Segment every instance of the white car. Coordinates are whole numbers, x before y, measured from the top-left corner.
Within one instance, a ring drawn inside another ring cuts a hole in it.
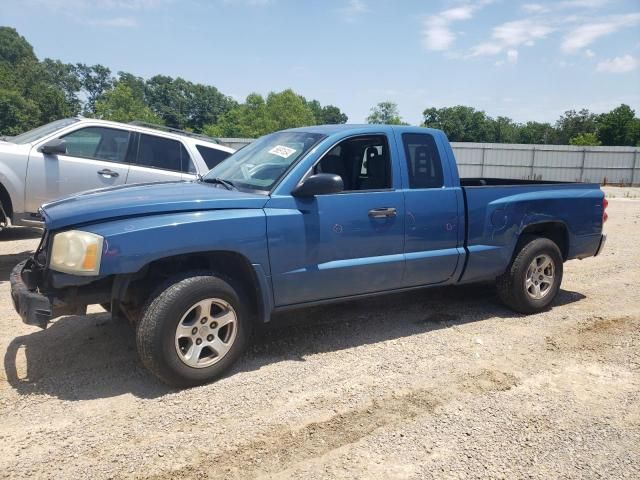
[[[58,198],[86,190],[125,184],[196,179],[198,175],[202,175],[233,153],[234,149],[219,145],[211,138],[178,130],[138,123],[129,124],[78,117],[55,121],[14,137],[0,137],[0,228],[5,225],[41,226],[41,219],[38,212],[40,205]]]

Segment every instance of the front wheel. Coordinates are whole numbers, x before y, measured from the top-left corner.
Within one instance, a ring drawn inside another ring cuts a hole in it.
[[[221,278],[201,272],[175,278],[159,289],[145,309],[137,328],[137,343],[139,354],[144,365],[165,383],[178,388],[195,386],[209,382],[221,376],[242,354],[248,342],[251,324],[247,301],[242,291]]]
[[[556,243],[546,238],[534,237],[521,248],[507,271],[497,279],[497,285],[498,295],[505,304],[517,312],[530,314],[539,312],[548,307],[557,295],[562,281],[563,271],[563,261],[561,253]]]

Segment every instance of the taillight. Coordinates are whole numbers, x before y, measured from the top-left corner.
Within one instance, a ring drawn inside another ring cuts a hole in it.
[[[609,202],[608,201],[606,198],[603,198],[602,207],[603,205],[603,210],[602,219],[603,223],[607,221],[608,217],[608,215],[606,211]]]

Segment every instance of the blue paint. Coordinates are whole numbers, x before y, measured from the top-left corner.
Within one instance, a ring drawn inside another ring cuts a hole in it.
[[[42,206],[47,228],[53,232],[77,227],[105,237],[100,277],[135,273],[151,262],[169,256],[201,252],[226,251],[242,255],[252,265],[258,283],[262,317],[266,321],[275,308],[425,285],[464,283],[492,279],[506,270],[522,231],[533,225],[552,222],[566,230],[568,242],[567,259],[594,255],[602,234],[602,191],[594,184],[525,184],[501,186],[461,187],[453,153],[444,133],[431,129],[377,125],[339,125],[293,129],[325,136],[278,181],[270,192],[228,190],[220,185],[195,182],[131,185],[84,193]],[[290,194],[329,149],[344,139],[359,135],[383,135],[387,138],[391,160],[392,189],[345,192],[308,198],[297,198]],[[432,135],[442,163],[443,181],[441,187],[411,189],[402,136],[405,132]],[[367,212],[380,207],[396,209],[396,217],[372,218]]]

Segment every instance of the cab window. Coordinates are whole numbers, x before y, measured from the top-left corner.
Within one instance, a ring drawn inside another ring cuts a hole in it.
[[[373,135],[371,136],[360,136],[347,139],[341,142],[329,151],[314,167],[314,173],[332,173],[340,176],[343,180],[345,191],[376,190],[388,189],[392,188],[391,164],[387,139],[385,135]]]
[[[124,162],[130,137],[130,133],[126,131],[116,129],[100,127],[87,127],[70,133],[62,137],[66,144],[66,155],[71,156],[85,158],[118,162]]]
[[[410,188],[415,189],[434,188],[438,188],[442,187],[444,183],[442,165],[435,141],[432,135],[426,134],[405,133],[402,136],[408,167]]]

